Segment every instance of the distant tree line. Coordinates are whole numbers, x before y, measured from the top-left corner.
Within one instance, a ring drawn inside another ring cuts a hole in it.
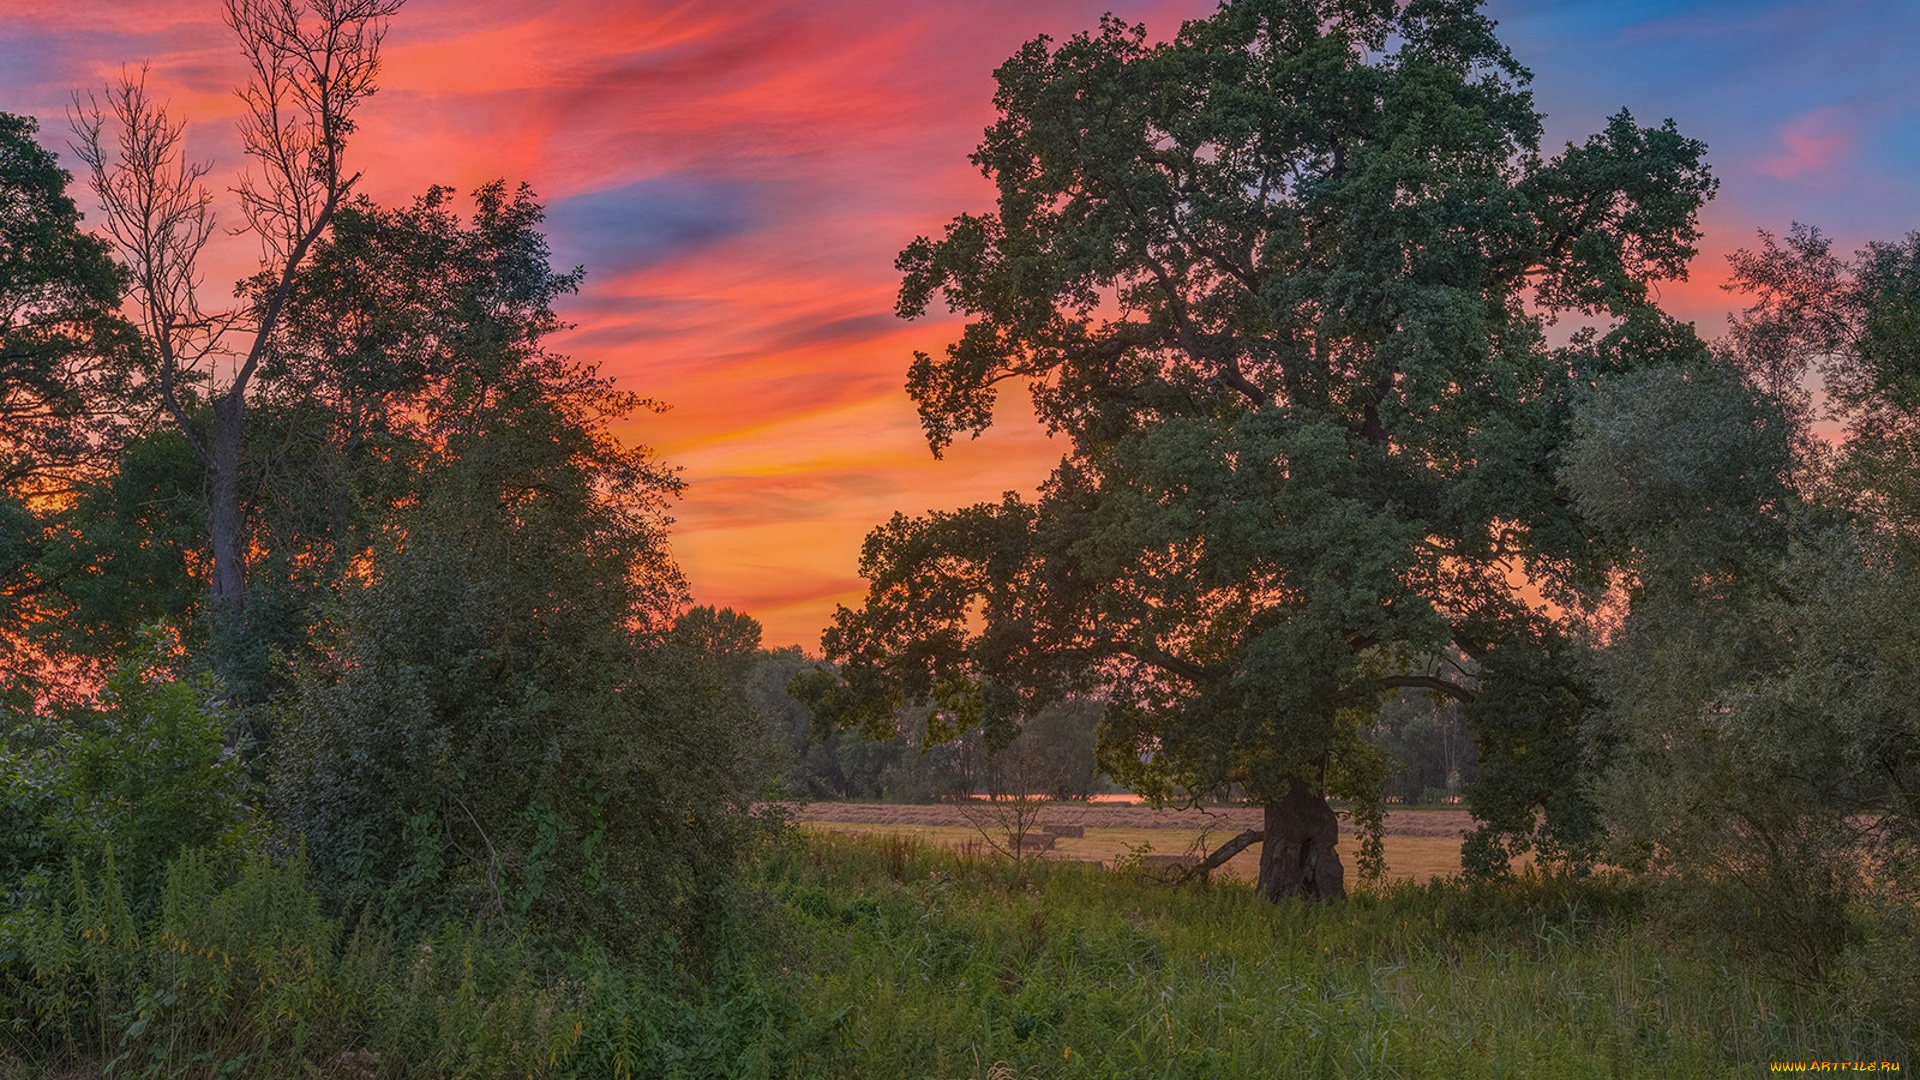
[[[784,791],[794,798],[930,802],[976,795],[1039,794],[1063,800],[1083,800],[1114,785],[1098,772],[1094,756],[1095,730],[1104,706],[1094,701],[1062,702],[1028,721],[1010,747],[991,749],[980,731],[965,731],[945,741],[931,740],[904,714],[889,733],[839,732],[820,724],[808,706],[788,690],[795,679],[813,670],[817,664],[795,647],[765,652],[756,668],[748,697],[754,709],[768,724],[779,751],[779,775]]]

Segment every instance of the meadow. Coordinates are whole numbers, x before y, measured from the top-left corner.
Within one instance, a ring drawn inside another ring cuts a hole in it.
[[[1169,888],[1144,875],[1067,862],[1006,863],[937,849],[916,839],[814,836],[775,871],[784,905],[806,924],[817,967],[795,990],[813,1016],[842,1017],[846,1037],[820,1053],[821,1075],[877,1077],[1453,1077],[1752,1076],[1775,1060],[1911,1058],[1912,1032],[1882,1010],[1891,1000],[1866,985],[1815,992],[1780,986],[1749,958],[1714,954],[1660,937],[1643,923],[1644,894],[1618,880],[1526,878],[1473,887],[1446,878],[1363,891],[1346,905],[1262,902],[1241,882]]]
[[[1168,869],[1219,848],[1243,829],[1261,827],[1261,813],[1257,808],[1233,807],[1160,811],[1137,805],[1048,803],[1031,808],[1030,833],[1040,836],[1059,824],[1071,826],[1071,832],[1051,838],[1033,857],[1108,866],[1133,864]],[[984,805],[966,806],[951,803],[919,806],[837,802],[802,804],[794,820],[808,832],[879,837],[910,837],[935,847],[980,852],[1012,848],[1013,810]],[[1473,825],[1470,815],[1457,808],[1395,809],[1387,815],[1383,842],[1388,880],[1421,882],[1461,872],[1461,835]],[[1217,878],[1251,882],[1258,876],[1258,845],[1246,849],[1214,871]],[[1340,842],[1340,857],[1352,865],[1359,842],[1348,821]]]
[[[1610,877],[1524,877],[1473,886],[1448,877],[1362,889],[1347,904],[1263,901],[1241,882],[1168,886],[1137,870],[1058,860],[1009,861],[909,837],[800,833],[761,852],[746,888],[715,906],[709,946],[567,951],[474,925],[448,925],[421,941],[403,943],[368,919],[350,929],[323,917],[294,865],[257,864],[227,885],[191,854],[175,865],[159,909],[143,920],[107,887],[79,882],[61,908],[10,915],[0,942],[16,975],[1,990],[0,1077],[63,1076],[596,1077],[833,1077],[1007,1080],[1034,1078],[1757,1076],[1776,1060],[1913,1061],[1912,991],[1842,976],[1818,988],[1784,984],[1760,957],[1717,952],[1651,929],[1643,887]]]

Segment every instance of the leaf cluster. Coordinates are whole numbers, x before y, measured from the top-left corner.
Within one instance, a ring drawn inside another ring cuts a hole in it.
[[[113,261],[108,244],[81,231],[79,211],[65,191],[71,177],[36,139],[37,124],[29,117],[0,112],[0,492],[9,499],[58,492],[117,443],[128,407],[136,405],[132,379],[140,347],[117,309],[126,285],[126,273]]]

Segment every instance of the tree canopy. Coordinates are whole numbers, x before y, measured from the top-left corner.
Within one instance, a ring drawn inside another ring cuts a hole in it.
[[[116,314],[125,281],[106,244],[80,230],[80,213],[65,191],[70,177],[38,140],[33,119],[0,112],[0,626],[38,610],[49,580],[39,566],[45,552],[39,511],[49,499],[70,494],[76,481],[117,449],[139,406],[133,390],[137,352],[131,328]],[[30,663],[15,660],[15,634],[0,631],[0,690],[24,678]]]
[[[738,693],[715,667],[757,646],[758,626],[696,619],[680,640],[672,629],[686,589],[665,547],[665,508],[682,483],[643,448],[622,444],[607,429],[645,404],[587,365],[552,351],[545,340],[561,325],[549,305],[580,277],[552,270],[533,194],[494,183],[480,189],[465,220],[442,188],[391,211],[363,202],[344,210],[294,281],[284,331],[264,368],[318,409],[325,469],[283,495],[291,510],[340,508],[294,524],[275,559],[326,565],[338,579],[364,575],[364,588],[349,588],[333,634],[323,633],[287,695],[277,800],[289,833],[304,836],[315,867],[343,904],[380,903],[395,912],[482,910],[577,926],[611,912],[655,923],[726,865],[747,833],[747,804],[757,772],[741,759],[756,740],[726,735]],[[314,507],[307,491],[331,493]]]
[[[111,448],[116,409],[128,394],[133,355],[131,329],[116,313],[125,280],[106,243],[81,231],[78,209],[65,191],[71,177],[36,139],[37,124],[30,118],[0,112],[0,490],[16,494],[39,491],[63,478],[70,480],[77,467]]]
[[[745,697],[760,628],[736,613],[694,609],[666,545],[667,507],[683,486],[675,471],[612,431],[653,403],[551,346],[557,299],[576,289],[584,271],[553,268],[534,193],[496,181],[473,192],[470,214],[439,186],[396,208],[346,196],[351,176],[240,192],[255,231],[269,237],[269,268],[241,285],[242,311],[210,316],[196,309],[189,264],[211,224],[197,169],[180,158],[179,128],[129,80],[110,98],[136,160],[113,160],[99,141],[107,121],[86,113],[80,135],[130,270],[144,336],[113,314],[127,277],[104,242],[83,235],[62,174],[25,121],[0,116],[0,344],[5,350],[0,399],[0,692],[0,904],[34,892],[68,868],[126,878],[138,905],[151,903],[184,845],[223,865],[243,850],[304,851],[326,898],[416,931],[442,916],[481,917],[567,938],[589,933],[641,952],[671,933],[699,942],[758,826],[770,759]],[[338,173],[342,115],[367,90],[389,0],[235,3],[228,14],[240,33],[271,32],[248,102],[265,111],[307,77],[338,93],[318,131],[251,129],[251,150],[293,139],[291,169]],[[245,549],[246,603],[221,604],[222,542]],[[71,678],[14,686],[14,644]],[[355,56],[354,86],[335,86],[329,48]],[[216,355],[235,360],[236,377],[212,387],[203,368]],[[247,352],[228,355],[224,334],[246,328]],[[209,518],[226,512],[224,542]]]
[[[1702,348],[1649,301],[1652,281],[1685,275],[1700,205],[1715,190],[1698,141],[1617,113],[1596,136],[1546,157],[1525,71],[1471,0],[1242,0],[1158,43],[1109,16],[1094,33],[1029,43],[997,71],[999,115],[972,158],[999,191],[994,211],[965,215],[901,252],[900,315],[918,317],[939,301],[969,319],[942,355],[918,354],[907,377],[933,451],[990,425],[1001,386],[1024,381],[1039,419],[1068,449],[1040,494],[885,524],[868,537],[860,567],[871,583],[864,607],[840,611],[822,642],[845,680],[812,693],[843,724],[867,723],[905,703],[926,703],[934,727],[958,721],[1008,729],[1070,691],[1096,691],[1109,701],[1099,745],[1108,772],[1160,797],[1236,784],[1269,806],[1260,884],[1269,895],[1342,893],[1328,794],[1363,798],[1378,789],[1377,759],[1361,735],[1385,693],[1412,687],[1469,701],[1468,716],[1515,729],[1482,747],[1570,767],[1581,702],[1556,623],[1518,577],[1571,597],[1601,560],[1554,473],[1576,390],[1605,373]],[[1536,808],[1557,802],[1567,825],[1589,815],[1569,777],[1531,765],[1482,772],[1481,797],[1509,833],[1532,835]],[[1563,314],[1598,324],[1561,348],[1548,344],[1547,324]]]
[[[1857,932],[1850,913],[1875,904],[1909,926],[1920,881],[1920,719],[1915,681],[1920,635],[1914,600],[1920,575],[1914,464],[1920,443],[1912,348],[1920,305],[1920,235],[1870,245],[1848,259],[1814,229],[1797,228],[1734,256],[1735,283],[1750,299],[1711,365],[1646,372],[1600,386],[1582,408],[1562,475],[1604,542],[1617,548],[1625,610],[1597,664],[1616,744],[1606,763],[1600,792],[1611,831],[1610,860],[1672,885],[1666,907],[1694,930],[1756,948],[1802,981],[1818,980]],[[1820,420],[1844,425],[1839,439],[1815,436]]]
[[[381,40],[403,0],[225,0],[222,13],[247,63],[248,81],[236,91],[244,107],[236,127],[253,167],[233,190],[245,233],[260,242],[260,269],[236,290],[242,304],[229,311],[212,310],[203,303],[201,254],[217,226],[214,195],[203,183],[212,165],[188,159],[184,147],[185,124],[147,93],[144,71],[125,74],[103,94],[76,98],[73,120],[79,153],[102,213],[102,232],[128,267],[129,298],[152,369],[148,387],[205,470],[208,614],[217,625],[211,654],[232,684],[251,683],[245,641],[257,635],[245,607],[249,552],[243,457],[250,393],[280,332],[294,281],[361,178],[347,167],[346,151],[359,105],[376,90]]]

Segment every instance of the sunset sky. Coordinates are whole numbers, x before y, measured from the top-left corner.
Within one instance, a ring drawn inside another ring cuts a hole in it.
[[[1107,8],[1163,37],[1213,4],[1040,0],[934,3],[845,0],[718,4],[591,0],[409,0],[388,35],[381,92],[365,106],[352,156],[373,199],[397,203],[435,183],[470,189],[496,176],[529,183],[546,202],[556,262],[587,266],[587,286],[563,310],[576,327],[558,345],[672,407],[634,422],[630,434],[682,469],[690,487],[677,512],[673,546],[699,602],[739,608],[762,620],[769,644],[815,648],[834,605],[858,599],[857,551],[865,532],[890,514],[959,506],[1037,483],[1059,452],[1021,415],[933,461],[901,385],[912,349],[938,350],[956,330],[948,319],[901,323],[892,316],[895,253],[960,211],[988,208],[991,189],[965,159],[992,118],[992,69],[1027,39],[1090,28]],[[1586,136],[1623,105],[1645,124],[1669,117],[1705,143],[1722,184],[1692,281],[1662,288],[1670,309],[1711,335],[1723,328],[1730,300],[1719,289],[1726,253],[1797,220],[1820,226],[1847,248],[1920,228],[1920,5],[1908,0],[1649,2],[1645,0],[1493,0],[1503,39],[1532,71],[1552,145]],[[0,110],[32,114],[69,164],[65,111],[74,90],[102,86],[126,64],[150,64],[149,87],[190,120],[190,152],[230,170],[241,163],[232,125],[242,62],[213,0],[0,0]]]

